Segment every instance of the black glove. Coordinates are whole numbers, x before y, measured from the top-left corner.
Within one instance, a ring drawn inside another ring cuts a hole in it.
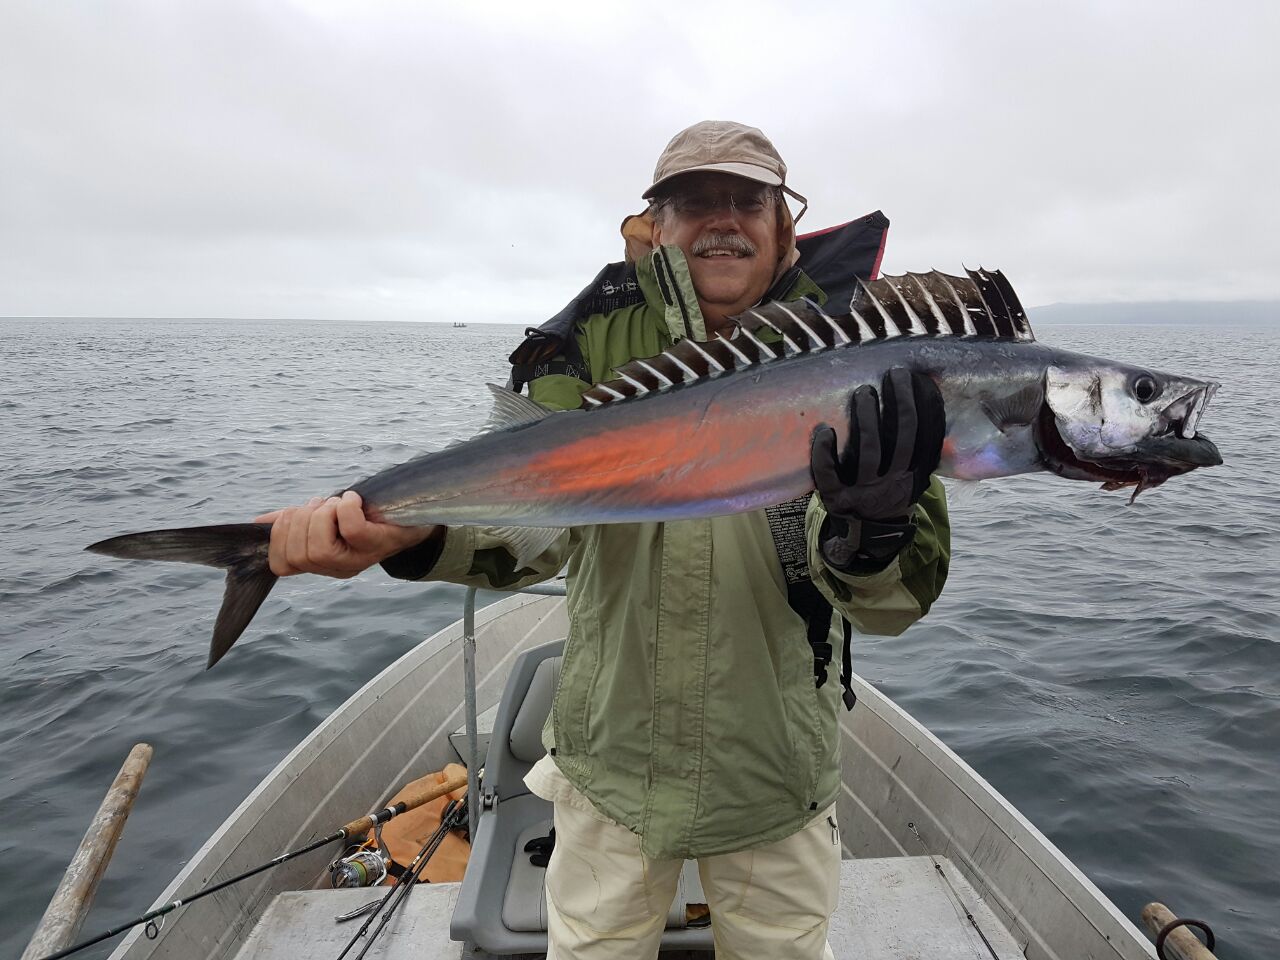
[[[850,433],[842,454],[837,455],[835,430],[823,423],[814,430],[811,448],[811,468],[815,485],[828,514],[819,535],[822,557],[834,568],[849,572],[873,572],[883,568],[914,538],[915,526],[910,515],[938,466],[946,427],[944,406],[938,386],[926,375],[895,366],[883,376],[879,397],[874,386],[858,386],[850,400]]]

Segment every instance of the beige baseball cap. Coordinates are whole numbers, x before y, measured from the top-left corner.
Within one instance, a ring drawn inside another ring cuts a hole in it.
[[[769,139],[757,128],[730,121],[702,121],[683,130],[670,141],[658,159],[653,183],[641,196],[650,200],[663,184],[679,175],[699,171],[717,171],[731,174],[772,186],[784,186],[787,167]]]

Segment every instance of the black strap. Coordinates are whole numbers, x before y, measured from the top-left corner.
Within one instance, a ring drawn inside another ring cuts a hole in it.
[[[842,668],[840,677],[842,689],[842,700],[847,710],[852,711],[857,701],[856,695],[852,689],[852,655],[851,651],[852,625],[848,619],[842,617],[843,637]]]
[[[525,339],[508,358],[513,365],[512,388],[519,393],[525,384],[538,377],[553,373],[574,376],[591,383],[591,377],[578,348],[574,331],[578,322],[596,313],[608,313],[643,301],[643,295],[636,278],[636,269],[633,263],[618,262],[607,264],[585,288],[554,316],[537,328],[527,328]]]
[[[777,554],[783,569],[789,605],[805,622],[807,638],[813,653],[815,686],[821,688],[826,681],[834,653],[829,637],[833,608],[814,583],[809,571],[805,530],[805,516],[810,496],[806,495],[766,509],[766,514]],[[844,619],[844,644],[841,677],[843,702],[850,711],[857,700],[851,689],[851,625]]]
[[[512,371],[509,387],[516,392],[522,392],[524,385],[543,376],[554,374],[576,377],[590,384],[592,380],[590,371],[583,357],[576,337],[571,332],[562,339],[535,328],[527,328],[526,339],[511,355]]]

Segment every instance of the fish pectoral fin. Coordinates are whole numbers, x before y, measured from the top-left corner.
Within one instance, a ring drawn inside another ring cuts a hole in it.
[[[487,433],[516,426],[534,423],[546,418],[554,412],[549,408],[524,395],[491,383],[486,384],[492,394],[494,403],[486,423],[481,433]]]
[[[553,545],[566,530],[562,528],[538,527],[502,527],[491,529],[491,533],[506,542],[516,559],[516,570],[526,566]]]
[[[980,406],[986,416],[1001,432],[1005,432],[1009,427],[1030,425],[1036,421],[1044,401],[1044,394],[1039,384],[1030,384],[1017,392],[1008,396],[981,400]]]
[[[979,497],[983,488],[980,481],[963,479],[945,478],[944,483],[948,507],[955,507],[971,503]]]

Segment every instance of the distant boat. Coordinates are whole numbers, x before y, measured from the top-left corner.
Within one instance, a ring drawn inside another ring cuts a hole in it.
[[[468,325],[464,322],[459,322],[455,321],[452,326],[455,328],[464,328]]]

